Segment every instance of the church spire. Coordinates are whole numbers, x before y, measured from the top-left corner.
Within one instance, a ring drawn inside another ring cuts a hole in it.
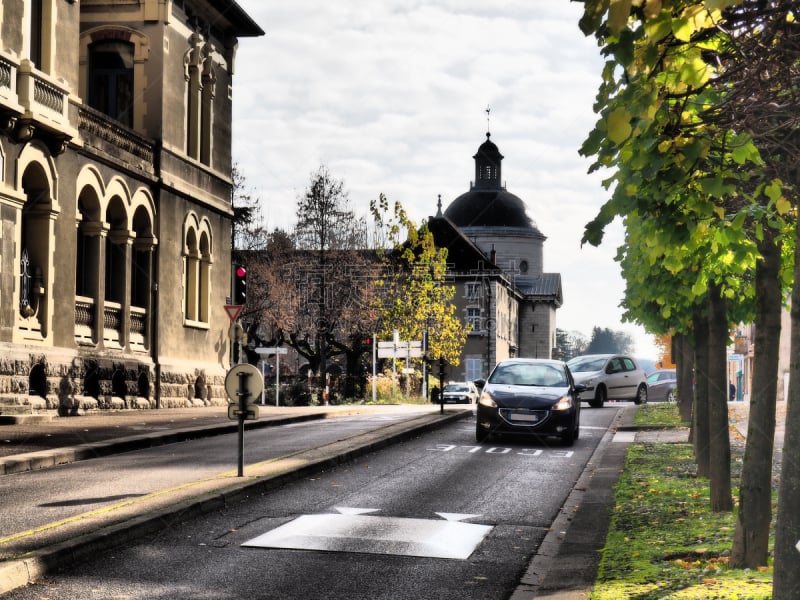
[[[442,205],[441,194],[438,195],[437,210],[436,217],[440,219],[443,215],[442,210]]]

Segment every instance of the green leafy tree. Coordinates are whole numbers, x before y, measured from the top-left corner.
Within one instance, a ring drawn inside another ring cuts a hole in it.
[[[380,304],[382,309],[378,334],[384,339],[391,339],[394,330],[398,330],[401,340],[422,340],[423,330],[427,329],[429,354],[433,357],[442,359],[454,366],[458,366],[469,329],[456,315],[456,307],[452,300],[455,294],[455,287],[447,284],[447,248],[436,248],[433,236],[426,224],[419,226],[410,219],[400,203],[396,201],[390,213],[389,200],[382,194],[377,201],[371,202],[371,210],[377,229],[388,243],[382,254],[385,266],[385,275],[378,283],[381,293]]]
[[[729,451],[724,390],[724,349],[730,324],[754,316],[764,333],[773,333],[786,271],[778,259],[789,221],[783,181],[796,181],[797,135],[796,77],[791,78],[798,61],[795,28],[795,6],[790,2],[724,0],[660,2],[587,0],[581,27],[597,36],[610,58],[597,102],[603,118],[584,146],[585,154],[599,156],[597,165],[617,168],[606,184],[616,184],[612,198],[588,227],[586,240],[596,244],[606,224],[617,215],[626,219],[627,243],[621,255],[628,259],[626,301],[630,316],[661,328],[670,323],[674,332],[694,334],[698,380],[694,417],[696,426],[708,416],[712,444],[710,450],[713,509],[728,509],[725,466]],[[771,446],[770,421],[760,419],[761,407],[774,416],[775,340],[764,338],[757,347],[756,369],[766,397],[758,400],[754,419],[767,435],[747,442],[762,466]],[[737,542],[756,549],[732,552],[743,561],[763,560],[767,527],[754,532],[752,519],[741,520]],[[683,295],[652,267],[658,261],[667,273],[690,272]],[[753,498],[768,504],[769,482],[758,495],[747,496],[742,489],[740,514],[755,515]],[[633,232],[632,222],[649,228],[640,241]],[[768,478],[769,468],[759,470]],[[655,279],[644,271],[655,271]]]

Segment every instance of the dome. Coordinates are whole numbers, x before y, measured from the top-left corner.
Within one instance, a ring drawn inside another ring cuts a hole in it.
[[[444,214],[457,226],[461,228],[476,227],[501,227],[536,228],[535,222],[526,214],[524,202],[517,196],[502,189],[498,190],[473,189],[455,199],[446,210]]]

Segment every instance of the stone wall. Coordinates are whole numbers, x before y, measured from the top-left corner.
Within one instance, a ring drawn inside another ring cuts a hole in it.
[[[115,409],[153,409],[158,407],[154,364],[145,356],[140,358],[91,355],[72,353],[50,348],[43,350],[8,345],[0,358],[0,413],[52,410],[61,415],[73,415],[92,410]],[[182,366],[178,368],[162,369],[160,378],[161,408],[175,408],[226,405],[228,401],[224,387],[224,373],[218,371],[210,376],[203,368]]]

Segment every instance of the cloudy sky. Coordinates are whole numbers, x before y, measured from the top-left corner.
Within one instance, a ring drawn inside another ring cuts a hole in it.
[[[557,327],[589,336],[594,326],[623,331],[635,336],[638,355],[654,358],[652,339],[639,327],[621,322],[619,305],[625,288],[613,256],[623,236],[617,224],[600,248],[579,245],[584,225],[594,217],[607,196],[600,184],[600,175],[586,175],[590,162],[577,151],[597,120],[592,108],[603,62],[593,38],[585,38],[577,26],[582,4],[563,0],[335,0],[296,0],[281,3],[237,0],[266,33],[265,37],[240,40],[234,78],[234,157],[253,192],[261,197],[267,227],[292,228],[297,198],[307,188],[311,174],[324,164],[336,178],[344,180],[354,210],[367,215],[370,200],[383,193],[392,201],[399,200],[417,222],[435,213],[439,194],[445,207],[469,188],[474,176],[473,156],[488,130],[504,157],[502,175],[508,190],[526,201],[529,214],[547,239],[544,249],[544,271],[561,273],[565,303],[558,313]]]

